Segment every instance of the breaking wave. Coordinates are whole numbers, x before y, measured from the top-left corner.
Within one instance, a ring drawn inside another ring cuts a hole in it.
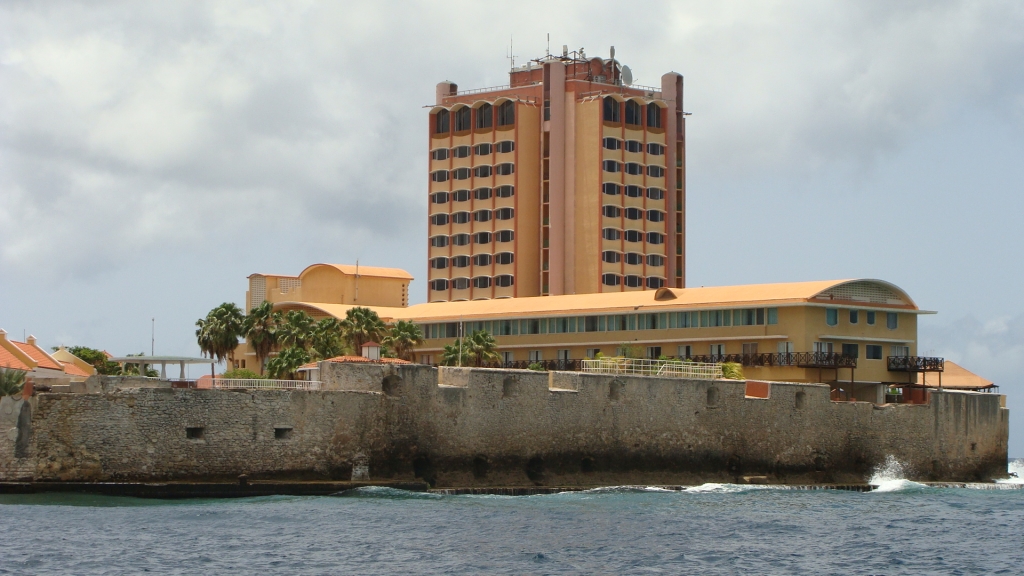
[[[872,492],[886,493],[925,489],[926,485],[908,480],[905,465],[893,456],[889,454],[884,462],[875,468],[872,475],[868,481],[869,484],[875,487]]]
[[[1024,484],[1024,459],[1008,460],[1008,470],[1009,478],[996,480],[997,483],[1002,484]]]

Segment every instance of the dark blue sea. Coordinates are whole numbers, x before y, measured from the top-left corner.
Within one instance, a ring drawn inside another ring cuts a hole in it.
[[[932,488],[892,478],[877,492],[803,491],[710,484],[680,492],[643,488],[616,488],[538,496],[445,496],[372,488],[330,497],[272,497],[235,500],[160,501],[77,495],[0,496],[0,574],[605,574],[1024,574],[1024,489]]]

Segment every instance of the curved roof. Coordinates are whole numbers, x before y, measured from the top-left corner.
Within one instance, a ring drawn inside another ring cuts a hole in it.
[[[839,280],[676,289],[672,288],[624,292],[425,303],[404,308],[367,306],[385,320],[410,320],[424,322],[484,318],[514,315],[518,317],[610,313],[624,313],[628,311],[683,310],[689,308],[719,308],[796,305],[800,304],[862,306],[917,311],[917,306],[903,290],[888,282],[869,279]],[[343,318],[347,310],[356,306],[322,303],[282,302],[275,304],[275,309],[307,309],[315,313]]]
[[[306,267],[299,275],[299,279],[306,274],[306,272],[316,267],[325,266],[334,268],[347,275],[354,275],[358,272],[359,276],[394,278],[412,280],[413,276],[404,270],[396,268],[389,268],[338,264],[318,263]]]

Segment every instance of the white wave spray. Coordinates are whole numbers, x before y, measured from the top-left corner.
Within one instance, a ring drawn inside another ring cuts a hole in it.
[[[1004,484],[1024,484],[1024,459],[1008,460],[1008,470],[1009,478],[996,480],[997,483]]]
[[[925,485],[905,479],[907,475],[905,465],[893,456],[889,454],[884,462],[875,468],[872,475],[867,483],[877,487],[872,492],[894,492],[925,488]]]

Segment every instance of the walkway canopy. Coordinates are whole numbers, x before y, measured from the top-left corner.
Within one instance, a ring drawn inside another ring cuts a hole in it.
[[[185,364],[210,364],[212,373],[214,372],[216,360],[211,358],[180,357],[178,356],[129,356],[127,357],[118,357],[110,358],[109,360],[120,364],[135,365],[139,365],[139,373],[144,376],[143,366],[149,365],[154,366],[158,364],[161,366],[161,379],[167,379],[166,372],[166,365],[169,364],[173,365],[177,363],[180,367],[180,379],[185,380]]]

